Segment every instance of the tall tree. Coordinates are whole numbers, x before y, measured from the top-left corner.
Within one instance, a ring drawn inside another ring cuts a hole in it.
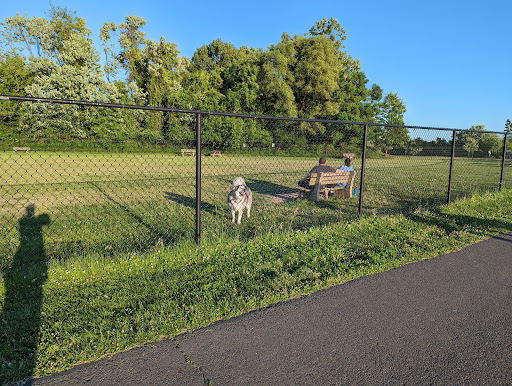
[[[479,143],[477,138],[469,136],[470,137],[466,137],[465,143],[463,147],[464,150],[468,152],[468,154],[472,159],[474,155],[474,152],[478,150],[479,146]]]
[[[340,55],[340,63],[341,67],[338,80],[339,88],[336,92],[336,98],[339,102],[339,111],[331,118],[343,121],[368,122],[375,122],[375,118],[379,111],[379,104],[382,97],[382,90],[378,85],[374,84],[370,90],[366,85],[368,81],[365,74],[360,69],[360,65],[359,61],[352,58],[343,51]],[[362,135],[363,127],[360,125],[345,125],[339,127],[339,131],[333,134],[332,139],[333,144],[337,144],[341,142],[348,143],[359,144],[362,140]]]
[[[2,55],[0,52],[0,94],[17,95],[26,95],[25,89],[32,81],[32,77],[24,60],[21,56],[12,54]],[[13,138],[19,138],[20,134],[18,122],[24,110],[22,105],[18,103],[5,101],[0,104],[0,139]]]
[[[90,32],[85,26],[85,21],[64,8],[52,6],[49,14],[51,19],[23,17],[19,15],[7,19],[4,25],[3,36],[9,41],[11,52],[29,53],[28,66],[32,80],[25,88],[26,94],[31,96],[64,99],[72,99],[107,102],[116,100],[116,91],[114,87],[104,82],[99,63],[99,57],[89,36]],[[95,109],[85,113],[86,109],[81,109],[76,106],[41,106],[37,104],[28,104],[29,112],[24,118],[24,127],[37,137],[46,137],[52,132],[57,135],[70,135],[83,138],[96,131],[101,132],[108,131],[115,120],[105,118],[105,113]],[[111,123],[103,126],[103,122]]]
[[[379,122],[391,125],[404,125],[403,117],[406,111],[405,105],[398,95],[393,93],[386,94],[386,96],[381,106],[381,114],[379,118]],[[380,133],[380,142],[384,149],[386,158],[388,155],[388,151],[396,147],[404,147],[409,140],[408,129],[404,127],[390,126],[383,126]]]
[[[3,28],[1,33],[3,46],[10,47],[10,52],[25,56],[25,51],[29,56],[38,57],[45,57],[54,60],[58,58],[65,41],[69,39],[72,35],[78,35],[84,38],[83,44],[87,45],[91,43],[86,41],[90,35],[90,30],[86,27],[84,19],[75,16],[77,12],[72,12],[65,8],[52,5],[48,13],[48,18],[23,16],[19,14],[13,17],[6,18],[5,22],[0,24]]]
[[[299,117],[312,118],[323,118],[336,112],[339,108],[339,104],[334,97],[335,92],[338,88],[338,73],[337,53],[336,46],[326,37],[320,36],[308,39],[301,37],[295,39],[296,54],[297,60],[294,70],[294,75],[295,81],[292,88],[294,92]]]
[[[25,89],[27,85],[31,83],[32,77],[23,57],[19,55],[8,54],[4,55],[0,54],[0,94],[22,95],[26,95]]]
[[[510,119],[507,119],[506,123],[505,124],[505,131],[510,132],[512,131],[512,123]]]
[[[509,134],[512,132],[512,123],[510,119],[507,119],[506,123],[505,124],[505,130],[508,134],[506,143],[507,151],[510,151],[512,147],[512,136]]]
[[[222,41],[221,39],[217,39],[208,45],[204,45],[196,50],[191,60],[191,71],[200,70],[204,70],[208,72],[219,71],[230,66],[233,60],[244,56],[242,52],[234,47],[231,43]]]
[[[335,44],[338,49],[344,48],[343,43],[346,39],[346,32],[341,26],[337,19],[331,18],[328,20],[325,18],[320,21],[315,23],[315,25],[311,28],[306,36],[310,36],[314,37],[319,36],[326,36]]]
[[[118,25],[112,22],[104,24],[101,30],[100,35],[106,58],[106,70],[109,78],[116,78],[120,67],[125,70],[126,78],[126,87],[130,96],[135,103],[146,104],[146,96],[143,90],[139,86],[141,79],[141,73],[139,65],[142,60],[142,50],[146,43],[145,33],[142,29],[146,23],[144,19],[135,15],[130,15],[125,18],[125,22]],[[112,49],[118,43],[120,47],[120,52],[116,55]],[[111,43],[112,35],[116,37],[117,41]]]
[[[258,83],[260,84],[262,108],[265,114],[292,117],[297,117],[298,111],[295,101],[295,97],[292,85],[295,80],[293,71],[296,61],[296,51],[289,35],[283,34],[280,44],[270,46],[268,50],[262,54]]]
[[[497,134],[489,133],[484,133],[480,141],[479,146],[480,150],[487,153],[489,157],[494,157],[498,156],[503,145],[503,141]]]

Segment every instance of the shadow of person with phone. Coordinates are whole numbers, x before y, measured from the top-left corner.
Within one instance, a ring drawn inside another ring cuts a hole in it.
[[[5,288],[5,297],[0,316],[0,344],[3,348],[0,352],[0,363],[5,367],[0,370],[0,384],[3,384],[23,379],[31,376],[36,364],[36,355],[38,346],[43,294],[43,285],[47,278],[47,259],[43,239],[43,226],[49,225],[50,219],[47,214],[35,215],[35,205],[26,206],[26,212],[19,221],[19,227],[20,243],[11,263],[4,271],[3,277]]]

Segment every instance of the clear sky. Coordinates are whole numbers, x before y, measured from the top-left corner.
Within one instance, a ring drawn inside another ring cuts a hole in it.
[[[335,17],[347,33],[345,49],[350,56],[360,60],[362,70],[369,80],[368,87],[375,83],[382,87],[385,93],[394,92],[406,103],[405,124],[410,125],[466,129],[474,125],[484,125],[488,131],[504,131],[505,120],[512,119],[512,0],[431,0],[425,1],[403,0],[319,0],[313,1],[293,0],[226,1],[124,0],[53,0],[52,3],[76,12],[76,16],[84,18],[99,51],[99,31],[104,22],[122,23],[127,15],[136,15],[144,18],[147,23],[144,29],[149,39],[158,40],[163,36],[167,41],[176,43],[183,56],[192,57],[196,49],[219,38],[237,47],[244,46],[264,49],[279,42],[283,32],[293,35],[305,34],[318,20]],[[0,0],[0,22],[17,13],[43,17],[50,8],[50,3],[43,0]]]

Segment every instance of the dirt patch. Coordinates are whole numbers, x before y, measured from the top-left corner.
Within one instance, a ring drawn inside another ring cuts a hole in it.
[[[291,193],[278,193],[270,195],[271,194],[265,194],[264,196],[269,202],[274,203],[284,203],[292,201],[296,199],[297,198],[297,194],[298,193],[295,192]]]

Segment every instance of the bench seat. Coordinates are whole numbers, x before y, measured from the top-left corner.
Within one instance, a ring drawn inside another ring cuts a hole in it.
[[[30,151],[30,147],[13,147],[13,151],[16,152],[23,152],[28,153]]]

